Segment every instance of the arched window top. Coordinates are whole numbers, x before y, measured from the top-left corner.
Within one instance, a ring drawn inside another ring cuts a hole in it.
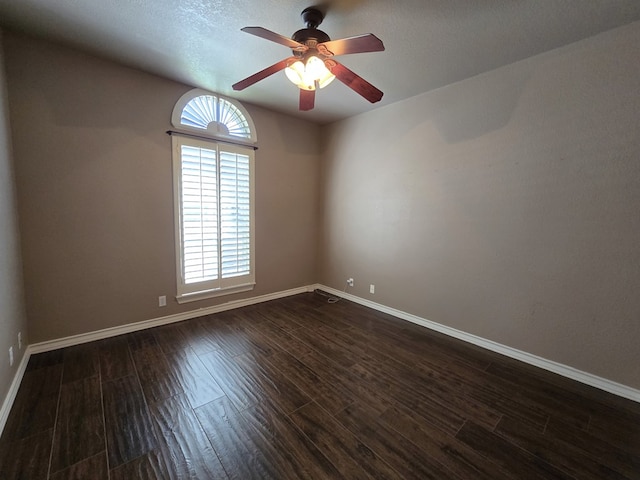
[[[226,138],[238,140],[249,143],[255,143],[257,139],[254,124],[248,113],[240,103],[201,89],[193,89],[182,96],[177,102],[172,113],[171,122],[174,128],[182,131],[195,133],[213,138]]]

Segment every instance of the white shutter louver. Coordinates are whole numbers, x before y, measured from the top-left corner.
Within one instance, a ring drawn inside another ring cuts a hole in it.
[[[181,149],[182,165],[182,213],[183,273],[184,282],[189,284],[218,278],[218,218],[216,150],[206,149],[183,145]]]
[[[248,156],[235,153],[224,152],[220,153],[220,208],[221,230],[221,275],[225,278],[248,274],[250,270],[250,191],[249,160]]]

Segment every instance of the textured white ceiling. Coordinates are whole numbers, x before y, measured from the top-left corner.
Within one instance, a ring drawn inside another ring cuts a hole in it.
[[[305,0],[0,0],[0,26],[59,41],[146,71],[272,109],[294,114],[315,122],[324,123],[350,116],[428,91],[640,19],[640,0],[335,0],[323,2],[328,14],[320,28],[335,39],[371,32],[383,40],[387,51],[337,57],[339,61],[385,92],[382,102],[372,105],[337,81],[317,93],[315,110],[298,113],[298,93],[281,72],[241,92],[233,92],[232,84],[290,55],[288,48],[239,31],[243,26],[261,26],[286,36],[303,27],[300,12],[315,3]]]

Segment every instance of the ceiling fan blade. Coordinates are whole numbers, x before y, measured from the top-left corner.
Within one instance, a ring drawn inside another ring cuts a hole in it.
[[[325,42],[318,45],[319,50],[325,48],[335,56],[340,55],[359,53],[383,51],[385,50],[384,44],[379,38],[370,33],[357,36]]]
[[[306,46],[294,40],[271,31],[262,27],[253,26],[255,27],[245,27],[241,29],[241,31],[257,36],[261,38],[266,39],[285,46],[294,49],[305,49],[306,51]]]
[[[302,111],[308,111],[314,109],[315,94],[315,90],[310,90],[300,89],[300,93],[299,108]]]
[[[325,60],[325,64],[331,73],[335,75],[337,79],[372,103],[380,101],[383,96],[383,92],[343,65],[333,60]]]
[[[232,85],[232,88],[237,91],[242,90],[258,82],[259,81],[284,69],[297,59],[295,57],[289,57],[254,74]]]

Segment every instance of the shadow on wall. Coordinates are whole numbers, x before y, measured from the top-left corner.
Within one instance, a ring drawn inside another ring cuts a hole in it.
[[[534,71],[533,64],[520,64],[518,68],[506,69],[497,83],[493,75],[479,75],[474,83],[475,88],[470,89],[468,81],[456,83],[424,94],[420,100],[425,105],[419,109],[411,109],[415,118],[411,119],[408,125],[417,125],[431,120],[446,144],[454,144],[478,138],[504,127],[509,123],[518,104],[519,99]],[[425,118],[425,112],[429,112],[429,117]]]
[[[164,132],[170,125],[169,121],[174,103],[190,87],[134,69],[130,69],[106,60],[61,46],[15,34],[7,35],[8,66],[14,71],[9,71],[9,78],[15,78],[12,94],[24,100],[21,109],[40,116],[49,116],[51,125],[62,128],[73,127],[105,131],[114,130],[130,132],[145,136],[152,132],[164,141]],[[30,78],[39,78],[45,80],[34,82]]]

